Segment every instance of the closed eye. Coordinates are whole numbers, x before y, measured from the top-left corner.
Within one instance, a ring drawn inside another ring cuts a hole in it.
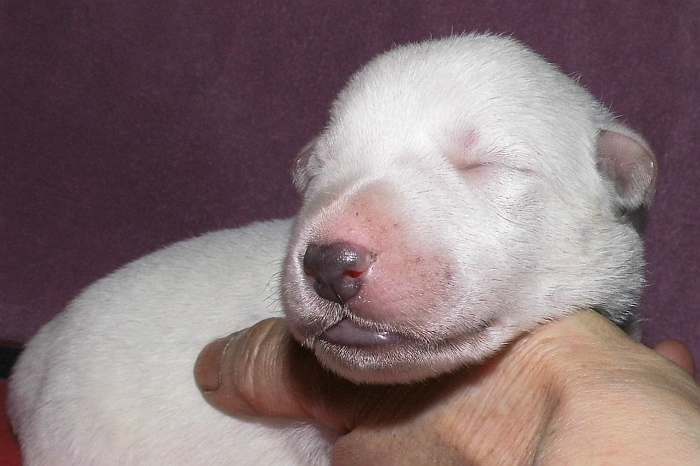
[[[493,163],[476,161],[466,162],[461,164],[457,164],[456,167],[459,170],[465,171],[477,169],[484,168],[494,165]]]
[[[514,172],[527,175],[532,175],[536,173],[535,171],[529,168],[521,167],[500,162],[486,161],[468,161],[454,166],[461,172],[465,172],[465,174],[473,175],[482,173],[486,171],[490,172],[494,171],[501,172]]]

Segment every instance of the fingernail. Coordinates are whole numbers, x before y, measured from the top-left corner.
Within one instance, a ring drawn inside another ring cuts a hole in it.
[[[216,340],[206,346],[200,353],[195,364],[194,373],[196,383],[199,389],[204,392],[214,392],[220,387],[222,380],[221,363],[228,347],[238,332],[224,338]]]

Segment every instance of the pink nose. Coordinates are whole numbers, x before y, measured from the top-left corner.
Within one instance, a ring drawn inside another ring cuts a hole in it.
[[[363,247],[342,242],[325,245],[309,244],[304,256],[303,263],[305,274],[313,279],[313,287],[317,294],[324,299],[343,304],[357,295],[365,279],[366,274],[375,256]]]

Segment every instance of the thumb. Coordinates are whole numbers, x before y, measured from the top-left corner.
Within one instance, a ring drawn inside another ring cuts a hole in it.
[[[196,382],[206,401],[224,413],[241,416],[282,417],[314,421],[340,432],[347,432],[354,425],[355,411],[358,387],[338,377],[321,367],[311,352],[299,346],[290,335],[283,319],[266,319],[249,328],[212,342],[203,349],[196,362],[194,372]]]

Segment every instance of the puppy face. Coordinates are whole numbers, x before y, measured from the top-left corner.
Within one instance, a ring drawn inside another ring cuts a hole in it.
[[[619,322],[626,320],[636,302],[642,282],[642,251],[639,237],[624,216],[648,202],[653,185],[654,162],[646,143],[630,130],[615,123],[605,109],[584,90],[528,49],[507,38],[469,35],[397,48],[373,60],[353,77],[334,103],[328,128],[301,152],[293,175],[304,201],[288,251],[282,282],[283,298],[291,331],[300,342],[312,349],[323,364],[351,381],[375,383],[403,383],[430,377],[488,357],[517,335],[541,322],[584,308],[595,307]]]

